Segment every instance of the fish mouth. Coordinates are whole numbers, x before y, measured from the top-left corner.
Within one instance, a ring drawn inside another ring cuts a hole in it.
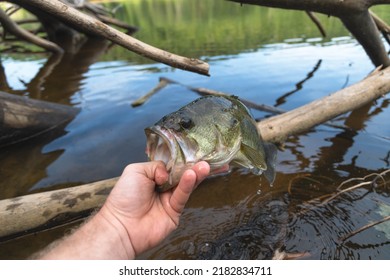
[[[180,148],[176,139],[175,135],[170,131],[160,126],[153,126],[145,129],[145,133],[147,137],[146,153],[151,161],[163,161],[165,164],[168,172],[171,170],[176,160],[177,155]]]

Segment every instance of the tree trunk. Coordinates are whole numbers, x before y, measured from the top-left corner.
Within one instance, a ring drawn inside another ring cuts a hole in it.
[[[22,141],[56,128],[61,128],[72,120],[79,111],[79,109],[68,106],[43,101],[35,100],[2,92],[0,92],[0,147]]]
[[[369,10],[370,6],[381,4],[390,4],[390,0],[322,0],[320,1],[306,0],[229,0],[227,1],[237,2],[241,4],[247,4],[263,6],[306,11],[317,12],[332,16],[339,17],[346,27],[355,37],[365,50],[373,63],[377,67],[381,65],[385,67],[390,66],[390,60],[380,37],[378,29],[375,25]]]

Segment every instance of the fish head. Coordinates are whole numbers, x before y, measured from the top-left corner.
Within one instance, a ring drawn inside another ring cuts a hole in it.
[[[185,170],[193,166],[197,162],[199,147],[198,143],[191,132],[194,122],[189,118],[176,113],[172,113],[164,117],[154,125],[145,129],[145,133],[147,138],[146,153],[150,160],[158,160],[163,161],[169,174],[168,181],[165,185],[157,187],[157,190],[163,191],[168,190],[176,186]]]
[[[177,185],[184,171],[192,166],[199,161],[204,160],[210,164],[211,170],[217,169],[231,161],[240,146],[241,139],[239,122],[229,110],[227,110],[230,101],[226,100],[217,100],[209,98],[201,98],[178,110],[165,116],[154,125],[145,129],[147,140],[146,153],[150,160],[160,160],[164,162],[169,173],[168,186],[164,186],[160,189],[166,190]],[[222,102],[229,102],[226,104],[220,102]]]

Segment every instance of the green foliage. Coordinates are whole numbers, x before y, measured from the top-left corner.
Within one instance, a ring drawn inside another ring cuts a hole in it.
[[[337,19],[327,17],[323,15],[318,15],[328,34],[328,38],[320,39],[321,35],[316,27],[304,12],[277,9],[246,5],[242,6],[238,4],[222,0],[203,1],[195,0],[145,0],[141,1],[124,1],[120,3],[121,7],[117,9],[116,16],[127,23],[140,27],[139,33],[135,33],[135,37],[145,42],[181,55],[193,57],[201,57],[207,53],[207,55],[228,55],[257,49],[269,44],[282,42],[286,38],[299,38],[293,42],[305,42],[309,38],[318,38],[315,42],[328,42],[332,37],[347,36],[348,32]],[[133,54],[124,54],[126,50],[117,48],[110,55],[130,57],[140,62]],[[119,3],[107,3],[106,6],[112,8],[117,7]]]

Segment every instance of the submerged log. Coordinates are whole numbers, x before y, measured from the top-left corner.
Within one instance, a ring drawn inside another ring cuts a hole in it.
[[[79,109],[64,105],[57,104],[49,102],[36,100],[20,96],[9,94],[4,92],[0,92],[0,147],[22,141],[36,136],[46,132],[63,126],[70,122],[75,117],[79,111]]]
[[[0,242],[27,234],[44,230],[54,226],[58,226],[84,217],[94,209],[100,207],[116,182],[117,178],[106,180],[62,190],[58,190],[8,199],[0,201],[0,214],[2,218],[0,222]],[[326,97],[296,109],[262,121],[257,124],[265,141],[279,142],[285,140],[289,135],[298,134],[333,118],[362,106],[390,92],[390,68],[379,70],[360,82]]]

